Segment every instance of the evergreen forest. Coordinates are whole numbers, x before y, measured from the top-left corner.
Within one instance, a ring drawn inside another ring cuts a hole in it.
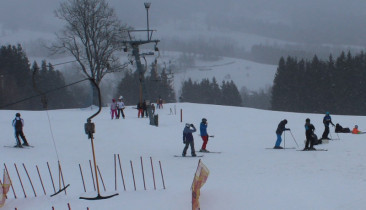
[[[320,60],[315,55],[312,60],[308,60],[298,59],[294,57],[280,58],[273,85],[271,105],[273,110],[289,111],[294,112],[321,113],[329,112],[335,114],[361,115],[366,113],[364,108],[366,104],[366,55],[362,52],[356,55],[352,55],[349,51],[348,53],[342,52],[339,57],[335,58],[330,55],[328,60],[324,61]]]

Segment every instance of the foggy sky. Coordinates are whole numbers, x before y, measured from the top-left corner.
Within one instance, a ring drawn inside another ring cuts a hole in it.
[[[151,6],[149,13],[151,27],[156,29],[168,22],[176,21],[182,24],[192,22],[197,15],[204,17],[206,22],[217,28],[232,31],[239,31],[258,34],[279,39],[303,42],[366,45],[366,41],[363,40],[366,32],[366,1],[361,0],[257,0],[150,0]],[[2,36],[17,32],[21,29],[32,31],[53,33],[58,31],[63,23],[56,19],[53,11],[58,8],[61,1],[57,0],[0,0],[0,44]],[[139,28],[146,26],[146,11],[143,4],[144,0],[109,0],[110,5],[114,8],[123,23]]]

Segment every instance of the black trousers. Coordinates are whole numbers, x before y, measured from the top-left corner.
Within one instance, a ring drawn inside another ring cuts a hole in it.
[[[329,127],[330,126],[325,126],[325,129],[322,136],[322,139],[327,139],[328,138],[329,130],[330,132]]]
[[[28,144],[27,140],[26,139],[22,130],[20,131],[15,131],[15,135],[18,146],[19,144],[20,146],[21,142],[19,138],[19,135],[23,141],[23,143]]]
[[[118,109],[117,112],[117,119],[119,119],[120,115],[121,113],[122,115],[122,117],[125,118],[124,112],[123,109]]]
[[[305,148],[309,148],[309,144],[310,144],[310,148],[313,148],[314,142],[314,140],[312,136],[306,136],[306,139]]]
[[[185,155],[186,155],[187,150],[190,145],[191,149],[191,153],[192,155],[195,154],[194,141],[195,140],[190,140],[192,141],[186,141],[184,149],[182,154]]]

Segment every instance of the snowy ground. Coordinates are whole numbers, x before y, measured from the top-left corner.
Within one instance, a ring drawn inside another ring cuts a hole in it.
[[[202,117],[208,118],[208,133],[216,136],[209,141],[207,149],[213,151],[221,151],[221,154],[206,154],[201,159],[210,170],[210,174],[206,183],[201,190],[201,209],[217,210],[228,209],[323,209],[364,209],[366,205],[364,197],[366,190],[366,170],[365,135],[339,134],[340,139],[316,147],[329,149],[327,152],[304,152],[293,149],[283,150],[264,149],[275,146],[275,132],[278,122],[286,118],[300,149],[304,146],[304,120],[309,117],[317,129],[316,133],[319,137],[323,131],[322,120],[323,115],[314,114],[277,112],[237,107],[183,103],[181,104],[166,104],[162,110],[157,110],[159,117],[159,127],[150,126],[147,118],[138,120],[136,110],[131,107],[126,108],[126,120],[110,120],[109,109],[105,108],[93,121],[96,125],[95,144],[96,157],[107,191],[100,182],[101,195],[105,196],[115,193],[114,165],[113,154],[120,154],[126,187],[124,191],[119,170],[117,179],[119,196],[104,200],[96,201],[79,200],[80,196],[96,196],[91,179],[89,162],[92,158],[91,147],[83,128],[86,118],[97,110],[83,110],[77,109],[49,111],[56,148],[54,146],[46,111],[20,111],[25,121],[25,134],[31,144],[36,147],[29,149],[19,149],[0,147],[1,169],[7,164],[18,198],[14,199],[13,190],[9,191],[5,209],[49,209],[53,206],[57,209],[67,209],[67,202],[74,209],[122,209],[144,210],[148,209],[161,210],[182,210],[191,209],[191,195],[190,188],[199,158],[172,157],[182,153],[182,130],[186,122],[193,123],[198,127]],[[16,111],[1,111],[0,112],[1,145],[14,145],[12,122]],[[65,182],[70,184],[66,195],[62,193],[51,198],[53,191],[46,162],[50,164],[56,185],[58,189],[57,159],[61,161]],[[356,123],[361,130],[365,130],[366,121],[364,117],[332,115],[334,123],[339,123],[343,126],[352,128]],[[22,164],[26,165],[38,197],[35,197]],[[27,199],[24,195],[13,163],[16,163],[26,192]],[[79,169],[81,163],[88,193],[84,193]],[[297,147],[295,142],[287,132],[285,138],[286,146]],[[35,166],[39,167],[47,195],[44,195]],[[133,162],[136,181],[136,192],[132,180],[130,161]],[[166,189],[163,189],[158,161],[162,164]],[[140,156],[143,160],[147,191],[143,184]],[[194,135],[196,149],[200,148],[202,142],[198,133]],[[157,190],[153,184],[150,157],[153,161]],[[180,122],[180,109],[183,109],[183,123]],[[170,108],[174,111],[174,106],[178,114],[170,114]],[[338,137],[332,128],[332,138]]]

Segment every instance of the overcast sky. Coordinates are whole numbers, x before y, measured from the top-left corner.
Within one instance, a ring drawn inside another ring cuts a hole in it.
[[[206,22],[213,25],[217,22],[217,27],[229,30],[236,30],[270,36],[281,39],[289,39],[326,42],[325,38],[329,37],[332,41],[347,44],[366,44],[363,40],[366,32],[366,1],[362,0],[266,0],[184,0],[149,0],[152,4],[149,11],[150,21],[150,26],[157,30],[160,26],[173,21],[180,23],[184,21],[191,22],[198,16],[203,17]],[[54,33],[61,27],[61,23],[54,17],[54,10],[59,7],[60,0],[0,0],[0,44],[3,37],[24,30]],[[110,4],[124,23],[139,28],[146,26],[146,11],[143,4],[144,0],[108,0]],[[287,32],[276,31],[277,29]]]

